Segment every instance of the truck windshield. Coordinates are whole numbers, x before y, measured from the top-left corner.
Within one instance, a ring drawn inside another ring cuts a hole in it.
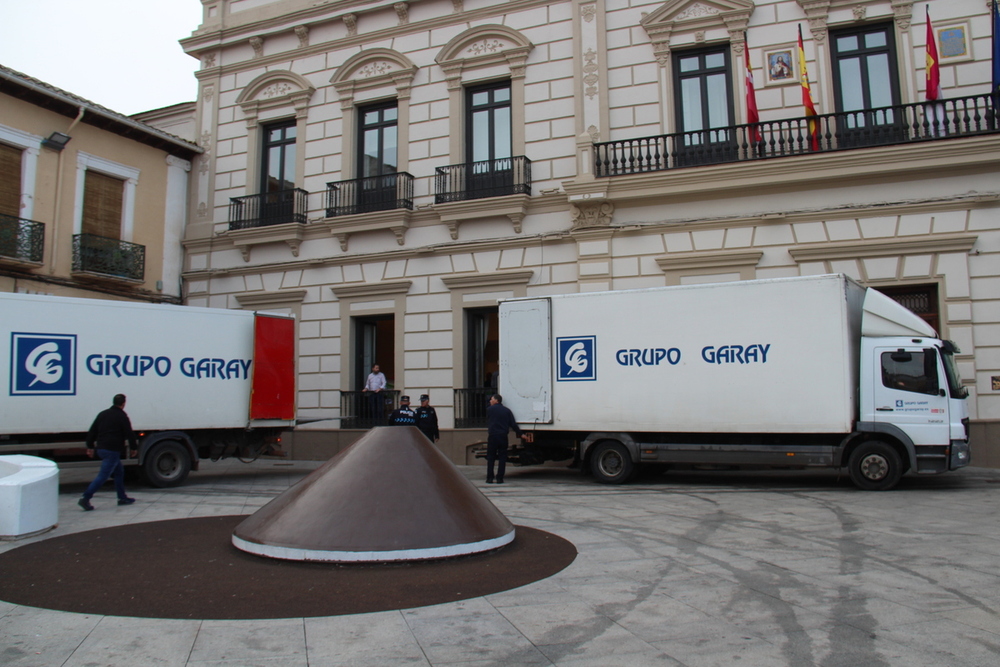
[[[962,383],[955,359],[955,354],[960,352],[959,348],[951,341],[943,341],[941,351],[948,383],[950,396],[952,398],[964,399],[968,397],[968,389],[962,385]]]

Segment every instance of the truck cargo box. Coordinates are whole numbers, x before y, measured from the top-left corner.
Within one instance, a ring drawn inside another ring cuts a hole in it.
[[[858,364],[865,288],[841,275],[820,276],[671,287],[508,300],[500,303],[500,367],[499,390],[520,423],[543,430],[722,433],[849,433],[857,417]]]
[[[294,320],[282,315],[266,316],[244,311],[22,294],[1,294],[0,299],[0,375],[8,384],[0,394],[0,434],[85,432],[98,412],[108,407],[114,394],[123,393],[128,397],[127,409],[136,430],[182,430],[294,425]]]

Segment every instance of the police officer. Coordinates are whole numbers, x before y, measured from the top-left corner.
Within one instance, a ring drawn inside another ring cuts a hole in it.
[[[391,413],[388,421],[389,425],[416,425],[416,413],[409,407],[410,401],[408,396],[404,395],[400,397],[400,407]]]
[[[429,405],[429,396],[423,393],[420,397],[420,405],[416,410],[416,425],[425,436],[433,442],[437,442],[440,436],[438,425],[438,421],[435,409]]]

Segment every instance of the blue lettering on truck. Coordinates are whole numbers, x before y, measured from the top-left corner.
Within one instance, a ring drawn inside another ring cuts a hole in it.
[[[206,378],[231,379],[247,379],[251,360],[234,359],[230,360],[204,358],[199,360],[188,357],[181,360],[180,369],[183,375],[198,379]]]
[[[75,335],[67,334],[49,334],[12,332],[11,340],[10,395],[76,395],[76,367],[77,339]]]
[[[90,373],[100,376],[144,376],[148,373],[154,373],[163,378],[169,374],[172,364],[168,357],[161,356],[157,357],[132,355],[93,354],[86,357],[86,367]]]
[[[737,363],[741,364],[756,363],[766,363],[771,345],[752,344],[744,347],[740,345],[707,346],[702,349],[702,357],[704,361],[714,364],[724,364]]]
[[[13,332],[11,336],[11,357],[9,384],[9,396],[76,395],[78,342],[77,335],[63,334]],[[183,376],[197,380],[248,380],[253,359],[229,359],[184,357],[178,365],[169,356],[153,355],[99,353],[86,355],[82,360],[80,372],[102,377],[168,377],[176,367]]]
[[[627,366],[657,366],[664,362],[671,365],[676,365],[680,362],[681,356],[681,351],[677,348],[646,348],[642,349],[621,349],[616,352],[616,360],[620,365]]]

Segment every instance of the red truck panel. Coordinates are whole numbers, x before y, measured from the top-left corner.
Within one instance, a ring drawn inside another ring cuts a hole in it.
[[[254,356],[250,409],[250,420],[272,419],[291,420],[295,418],[295,381],[294,352],[295,332],[293,319],[257,314],[255,319]]]

